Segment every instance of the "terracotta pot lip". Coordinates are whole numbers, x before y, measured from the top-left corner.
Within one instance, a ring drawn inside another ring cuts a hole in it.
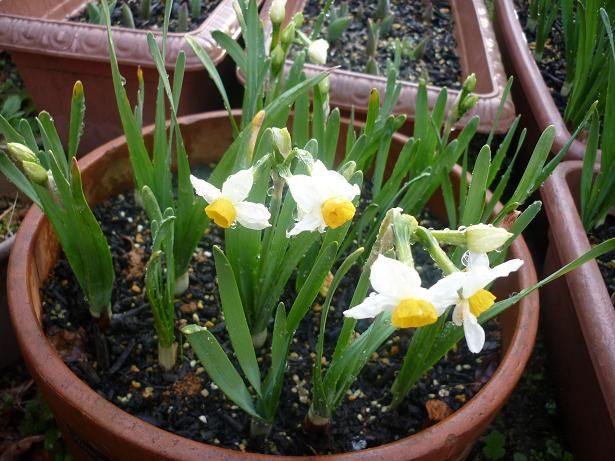
[[[100,62],[108,62],[107,37],[106,28],[100,25],[53,19],[42,19],[12,14],[4,14],[0,13],[0,47],[11,51],[34,52],[66,58],[81,59]],[[226,51],[215,43],[210,32],[214,30],[222,30],[236,39],[241,32],[230,0],[222,0],[198,28],[186,34],[172,32],[168,34],[167,46],[166,67],[172,71],[178,52],[183,49],[186,53],[186,70],[204,70],[200,61],[191,50],[184,37],[189,34],[204,46],[210,58],[217,64],[225,57]],[[125,28],[114,25],[112,31],[116,41],[116,50],[120,64],[130,64],[150,68],[155,68],[149,53],[147,42],[147,34],[151,31],[159,42],[163,33],[157,31]],[[15,30],[28,30],[27,40],[16,40]],[[126,48],[118,45],[122,43],[138,43],[138,45]],[[61,28],[62,36],[57,35]]]
[[[593,259],[565,276],[566,281],[575,310],[599,384],[607,402],[611,402],[609,410],[613,424],[615,424],[615,368],[615,311],[597,263]],[[592,249],[575,204],[574,196],[579,193],[570,189],[571,176],[581,174],[583,161],[567,161],[560,163],[540,191],[550,226],[550,235],[549,242],[554,248],[560,263],[565,264]],[[555,233],[558,228],[566,231]]]
[[[185,459],[202,459],[204,449],[211,458],[220,460],[238,457],[245,459],[264,459],[263,455],[255,453],[243,453],[190,440],[158,428],[127,413],[100,396],[71,372],[47,340],[35,312],[32,300],[25,296],[31,283],[29,275],[24,273],[24,269],[33,263],[31,249],[37,229],[46,219],[38,208],[33,206],[26,216],[17,234],[8,269],[9,309],[13,325],[19,325],[16,335],[24,355],[36,370],[52,369],[56,371],[41,376],[51,388],[63,396],[70,405],[86,411],[89,418],[104,426],[121,438],[127,438],[126,426],[130,427],[130,439],[132,444],[146,446],[151,450],[154,446],[162,456],[176,456]],[[448,438],[455,432],[464,433],[459,427],[473,426],[490,418],[489,411],[500,407],[516,385],[516,381],[505,375],[505,369],[519,369],[523,367],[530,355],[538,324],[538,293],[534,292],[519,302],[519,312],[511,342],[497,369],[489,381],[473,398],[454,414],[437,424],[416,434],[391,443],[357,452],[322,456],[346,460],[379,460],[387,458],[391,461],[405,459],[406,450],[412,449],[416,456],[436,444],[445,445]],[[536,282],[536,275],[531,255],[521,235],[510,248],[510,256],[522,259],[526,262],[518,272],[520,286],[530,286]],[[125,143],[123,136],[101,146],[78,161],[83,170],[93,164],[108,151]],[[224,110],[179,118],[182,124],[228,116]],[[292,459],[296,457],[275,456],[276,459]],[[70,380],[70,386],[66,384],[65,378]],[[458,175],[460,168],[454,169]],[[116,421],[110,426],[109,421]],[[146,130],[151,131],[150,125]]]
[[[511,48],[512,61],[519,61],[514,64],[516,68],[524,69],[524,72],[518,72],[521,85],[531,103],[533,111],[541,131],[551,125],[557,130],[553,150],[560,151],[572,136],[550,93],[549,89],[532,54],[512,0],[499,0],[494,2],[496,19],[501,26],[506,44]],[[582,160],[587,145],[575,138],[565,158],[572,160]]]

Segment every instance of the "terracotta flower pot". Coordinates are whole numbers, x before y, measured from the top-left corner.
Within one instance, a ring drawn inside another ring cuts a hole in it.
[[[48,221],[37,208],[32,208],[18,232],[9,267],[9,299],[12,322],[19,326],[17,337],[27,365],[50,405],[69,446],[77,459],[106,460],[166,459],[187,460],[271,459],[271,456],[243,453],[195,442],[157,428],[123,411],[100,396],[71,372],[48,341],[41,327],[41,303],[39,290],[58,258],[58,244]],[[379,447],[337,456],[339,460],[427,460],[450,461],[463,459],[513,390],[531,353],[538,323],[538,296],[533,294],[502,315],[503,356],[500,365],[488,383],[461,409],[439,423],[415,435]],[[132,176],[125,139],[120,137],[102,146],[80,160],[85,193],[91,203],[98,203],[113,195],[132,188]],[[219,158],[231,141],[231,131],[225,112],[212,113],[183,117],[181,127],[192,164],[206,164]],[[511,257],[525,259],[524,267],[498,287],[502,296],[533,284],[536,277],[531,257],[523,240],[519,238],[511,248]],[[392,145],[392,154],[398,154],[406,140],[403,136],[395,135]],[[442,199],[437,197],[431,201],[432,210],[445,217]],[[145,130],[148,143],[152,141],[152,126]],[[453,179],[459,179],[460,169],[453,171]]]
[[[479,133],[488,133],[493,125],[507,79],[484,0],[451,0],[451,9],[454,19],[454,34],[460,61],[462,82],[471,73],[476,73],[477,83],[475,93],[479,98],[478,104],[457,125],[462,126],[474,115],[480,115]],[[371,89],[377,88],[382,96],[386,87],[386,78],[342,69],[334,69],[330,77],[330,101],[332,107],[337,107],[348,113],[354,108],[356,116],[364,118],[367,112],[368,102]],[[395,113],[407,115],[409,123],[413,123],[418,89],[418,82],[401,81],[401,94],[395,109]],[[498,134],[507,132],[516,115],[512,99],[509,97],[501,114],[497,128]],[[303,10],[306,0],[287,0],[287,18]],[[429,108],[433,108],[442,87],[427,85]],[[305,73],[309,77],[323,71],[327,67],[310,64],[305,64]],[[448,89],[447,110],[452,106],[460,90]],[[263,17],[266,22],[266,27],[270,34],[271,27],[268,16],[269,2],[263,6]],[[293,63],[287,61],[287,68]]]
[[[6,279],[9,256],[16,236],[12,236],[4,240],[0,240],[0,369],[12,364],[19,358],[19,351],[10,320],[8,312],[7,291],[7,283]],[[15,196],[16,189],[2,176],[0,176],[0,196]],[[5,211],[0,209],[0,212]]]
[[[513,97],[519,113],[523,114],[523,124],[528,130],[528,141],[533,145],[547,126],[554,125],[556,133],[552,151],[554,155],[570,140],[571,134],[554,101],[531,51],[519,20],[512,0],[498,0],[494,2],[496,19],[495,26],[504,61],[507,65],[509,74],[513,75],[515,80],[512,89]],[[565,158],[572,160],[579,160],[583,158],[586,146],[580,141],[574,140]]]
[[[106,31],[103,26],[69,21],[65,19],[84,9],[88,0],[1,0],[0,5],[0,48],[9,51],[37,108],[47,110],[53,114],[63,139],[68,131],[68,121],[72,86],[78,78],[84,85],[87,105],[84,134],[81,145],[82,152],[87,152],[122,133],[115,101],[108,55]],[[121,71],[126,80],[126,88],[131,98],[135,98],[138,87],[136,72],[139,66],[143,69],[145,84],[144,124],[153,123],[158,75],[149,53],[146,37],[148,31],[114,27],[113,32]],[[223,108],[217,91],[204,68],[187,43],[182,33],[170,33],[168,37],[166,63],[168,72],[172,73],[175,60],[180,49],[186,50],[186,67],[180,107],[181,115]],[[211,36],[212,30],[222,30],[236,38],[240,33],[231,0],[223,0],[199,28],[189,33],[204,45],[211,60],[220,65],[218,69],[225,81],[233,82],[233,68],[229,61],[222,63],[226,51],[216,45]],[[153,32],[159,38],[161,32]]]
[[[541,290],[545,337],[550,359],[550,367],[556,375],[564,419],[568,437],[574,451],[575,459],[600,460],[611,459],[615,450],[615,311],[596,261],[587,263]],[[544,272],[548,274],[592,249],[577,210],[582,164],[580,160],[561,163],[540,191],[550,226],[549,241]]]

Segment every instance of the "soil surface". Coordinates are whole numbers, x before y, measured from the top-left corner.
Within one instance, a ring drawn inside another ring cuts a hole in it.
[[[395,39],[405,41],[414,49],[425,37],[427,41],[423,56],[418,59],[412,59],[407,56],[402,57],[399,79],[413,81],[423,78],[431,85],[459,88],[461,75],[459,60],[456,50],[456,44],[453,34],[454,24],[449,2],[441,0],[433,1],[431,21],[423,19],[425,1],[421,0],[391,0],[391,14],[394,18],[389,33],[381,34],[376,59],[378,63],[381,75],[386,75],[387,60],[393,60]],[[333,66],[338,65],[345,69],[365,73],[368,59],[366,51],[367,39],[368,19],[373,19],[377,2],[364,0],[348,2],[349,12],[353,19],[350,26],[330,48],[327,65]],[[306,21],[306,30],[310,31],[313,23],[323,7],[323,0],[308,0],[304,9]],[[328,22],[326,20],[322,32],[326,36]]]
[[[85,303],[73,275],[64,259],[58,262],[42,293],[45,311],[44,323],[47,334],[69,367],[100,394],[121,408],[161,428],[200,441],[240,450],[293,455],[352,451],[380,445],[419,431],[458,409],[479,390],[495,371],[500,359],[500,343],[497,321],[487,325],[487,340],[483,352],[476,355],[469,353],[464,340],[419,383],[396,412],[385,411],[390,399],[390,385],[400,366],[411,332],[401,329],[373,355],[334,417],[328,437],[310,437],[302,431],[302,422],[309,408],[313,352],[320,322],[320,297],[303,321],[291,346],[286,377],[276,421],[269,439],[261,444],[248,439],[249,417],[221,393],[184,343],[176,368],[170,373],[162,373],[156,362],[157,345],[153,332],[153,320],[144,294],[143,273],[150,242],[149,226],[141,210],[137,208],[131,195],[121,195],[94,209],[112,248],[116,273],[113,307],[114,318],[102,341],[109,347],[108,367],[96,358],[93,329]],[[222,242],[218,229],[212,227],[202,240],[194,258],[188,292],[176,301],[177,325],[196,322],[209,328],[228,351],[229,343],[219,305],[211,247]],[[351,298],[358,273],[358,268],[338,291],[329,314],[325,355],[329,358],[341,325],[342,313]],[[440,276],[425,253],[414,254],[427,287]],[[286,304],[296,296],[292,279],[284,296]],[[266,365],[270,345],[266,345],[258,354]],[[359,329],[365,329],[371,321],[359,321]]]
[[[561,18],[559,13],[554,22],[549,38],[545,44],[542,60],[537,63],[544,80],[561,115],[563,116],[567,102],[567,98],[561,94],[561,90],[566,78],[565,46]],[[528,0],[514,0],[519,19],[527,38],[530,49],[534,52],[536,36],[534,32],[528,30],[527,23],[529,8],[529,4]]]
[[[141,0],[125,0],[123,1],[118,1],[114,9],[111,13],[111,21],[113,26],[123,26],[121,9],[123,3],[128,4],[133,15],[135,26],[137,29],[158,30],[162,29],[164,17],[164,1],[156,0],[151,0],[151,14],[149,18],[142,18],[140,7]],[[221,0],[202,0],[200,16],[192,17],[189,14],[188,26],[187,30],[181,32],[188,32],[197,29],[213,10],[217,7]],[[177,32],[179,11],[182,4],[186,3],[190,12],[190,0],[173,0],[173,4],[169,26],[169,32]],[[84,10],[70,19],[77,22],[90,22],[86,8]]]
[[[609,295],[615,306],[615,251],[604,254],[597,259],[598,266],[601,272],[608,290]],[[596,245],[611,238],[615,237],[615,218],[611,215],[607,215],[605,222],[593,231],[589,236],[590,242],[592,245]]]

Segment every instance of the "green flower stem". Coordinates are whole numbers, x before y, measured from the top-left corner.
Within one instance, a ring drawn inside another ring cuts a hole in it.
[[[465,231],[451,230],[429,230],[430,234],[440,243],[448,244],[458,246],[466,246],[466,240]]]
[[[429,253],[432,258],[444,273],[446,275],[450,274],[459,270],[442,249],[436,239],[429,230],[419,225],[415,232],[415,236]]]

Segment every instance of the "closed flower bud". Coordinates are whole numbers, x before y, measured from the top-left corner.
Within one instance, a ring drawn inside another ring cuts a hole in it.
[[[48,177],[47,171],[39,164],[35,162],[26,161],[22,161],[22,167],[27,177],[33,182],[40,185],[43,185],[47,183]]]
[[[465,231],[466,241],[466,246],[469,251],[475,253],[487,253],[496,250],[506,243],[507,240],[513,235],[505,229],[491,225],[483,224],[477,224],[468,227]]]
[[[303,12],[297,12],[293,17],[292,23],[293,22],[295,26],[295,27],[300,28],[303,26],[304,21],[304,17]]]
[[[283,47],[278,44],[273,50],[271,54],[271,62],[272,72],[274,75],[278,75],[284,63],[285,53]]]
[[[309,45],[308,50],[308,54],[311,61],[315,64],[321,65],[325,65],[327,60],[327,55],[329,44],[325,39],[319,39],[314,41]]]
[[[12,142],[7,144],[7,148],[8,152],[15,161],[25,161],[29,162],[38,163],[38,160],[35,154],[26,146],[22,144]]]
[[[464,114],[470,110],[475,106],[479,99],[477,95],[471,95],[466,98],[463,101],[460,108],[460,115]]]
[[[328,94],[330,89],[330,78],[328,74],[324,79],[319,82],[318,87],[321,94]]]
[[[281,129],[279,128],[272,128],[273,140],[276,147],[282,156],[286,158],[290,152],[292,148],[292,142],[290,134],[287,128],[285,127]]]
[[[463,89],[468,92],[473,92],[476,86],[477,81],[475,73],[471,73],[466,79],[463,84]]]
[[[284,48],[288,49],[294,40],[296,27],[294,22],[290,22],[281,32],[280,41]]]
[[[285,18],[286,0],[273,0],[269,12],[269,16],[272,23],[277,24],[281,24]]]

